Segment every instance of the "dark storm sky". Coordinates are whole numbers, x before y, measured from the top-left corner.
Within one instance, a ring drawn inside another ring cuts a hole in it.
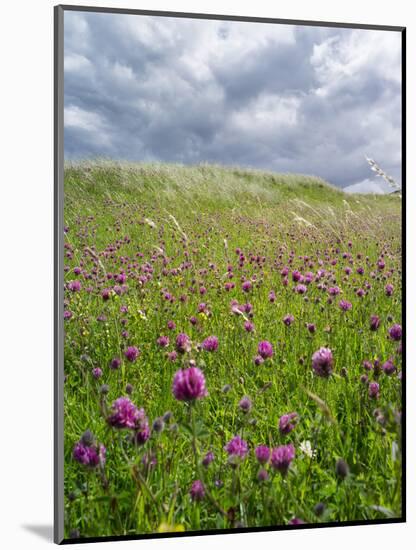
[[[297,172],[318,175],[341,187],[356,185],[355,190],[378,191],[386,188],[367,166],[365,155],[372,157],[400,183],[401,151],[401,38],[398,32],[341,29],[238,22],[211,21],[123,15],[65,12],[65,159],[80,159],[102,156],[117,159],[190,163],[208,162],[246,166],[282,172]]]

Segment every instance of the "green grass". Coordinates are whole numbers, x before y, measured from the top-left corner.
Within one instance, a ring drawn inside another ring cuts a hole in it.
[[[73,318],[65,322],[65,537],[75,530],[84,537],[185,530],[282,525],[295,516],[309,523],[401,517],[401,433],[396,417],[401,408],[400,355],[386,330],[401,319],[401,202],[397,196],[348,195],[320,179],[301,175],[285,175],[207,165],[193,167],[98,162],[67,165],[65,171],[66,272],[65,281],[81,280],[81,292],[65,292],[66,306]],[[127,431],[117,431],[106,424],[106,407],[126,392],[126,383],[134,386],[130,399],[145,410],[150,423],[170,410],[173,416],[161,433],[154,432],[142,448],[130,444]],[[174,373],[192,358],[204,373],[209,395],[192,406],[174,399],[171,389]],[[261,443],[273,447],[292,442],[297,452],[287,477],[268,467],[269,481],[257,482],[258,466],[252,449]],[[72,458],[72,448],[87,428],[108,448],[105,468],[87,469]],[[370,400],[367,385],[360,380],[363,361],[378,358],[383,362],[392,357],[398,371],[393,376],[379,374],[380,400]],[[328,380],[315,376],[311,367],[311,355],[322,346],[331,348],[334,356],[334,373]],[[251,452],[236,469],[228,464],[224,445],[237,433],[247,441]],[[320,269],[331,274],[311,283],[305,295],[294,293],[290,272],[295,269],[316,274]],[[101,291],[117,284],[106,276],[126,270],[128,291],[103,302]],[[231,313],[230,301],[253,305],[255,332],[250,334],[243,329],[244,316]],[[192,351],[174,362],[167,358],[180,331],[192,338]],[[134,364],[124,360],[120,369],[112,371],[108,365],[113,356],[122,356],[127,345],[139,346],[141,354]],[[277,428],[280,415],[296,410],[300,422],[290,434],[283,436]],[[260,340],[270,340],[275,355],[257,367],[253,361]],[[192,503],[188,492],[194,479],[202,479],[211,497]],[[335,462],[340,458],[346,459],[351,472],[343,482],[335,475]],[[198,344],[212,334],[219,338],[218,352],[201,351]],[[318,285],[338,286],[343,293],[328,304],[328,292]],[[247,394],[254,403],[249,414],[240,412],[238,402]],[[311,459],[299,449],[302,442],[309,440],[317,455]],[[211,449],[216,458],[207,469],[200,465],[201,457]],[[369,317],[375,313],[381,320],[379,331],[369,331]],[[162,350],[155,341],[162,334],[170,337],[170,347]],[[146,469],[141,461],[144,455],[157,457],[157,465]],[[337,304],[341,298],[352,302],[352,311],[342,312]],[[242,277],[253,280],[253,289],[247,294],[242,291]],[[281,269],[290,266],[288,286],[282,285]],[[317,517],[313,508],[320,501],[325,503],[324,516]],[[281,320],[288,312],[296,318],[289,328]],[[240,248],[247,261],[240,267],[235,249]],[[100,366],[104,375],[96,381],[90,372]],[[383,253],[386,266],[379,273],[376,263]],[[385,296],[386,282],[394,285],[393,296]],[[200,302],[206,303],[209,314],[197,313]],[[377,421],[374,409],[383,410],[384,422]],[[305,323],[315,323],[317,332],[309,334]],[[165,291],[176,297],[172,304],[163,297]],[[227,292],[223,285],[230,280],[236,287]],[[73,273],[80,266],[91,278]],[[367,291],[362,299],[354,292],[360,287]],[[167,321],[174,320],[177,329],[168,331]],[[267,297],[272,289],[277,294],[274,304]],[[100,394],[101,385],[108,384],[108,395]],[[264,257],[264,261],[250,261],[250,255]],[[364,266],[364,275],[355,273],[357,266]],[[230,264],[235,278],[226,278]],[[128,313],[120,313],[120,306],[128,306]],[[226,394],[221,389],[228,384],[232,387]],[[150,274],[145,284],[139,277]]]

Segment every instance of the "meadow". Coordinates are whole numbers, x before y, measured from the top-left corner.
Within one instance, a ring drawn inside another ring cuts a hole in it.
[[[164,164],[134,164],[100,161],[66,165],[64,186],[65,372],[65,538],[242,528],[400,518],[402,457],[401,426],[402,253],[401,246],[401,200],[399,196],[348,195],[318,178],[207,165],[188,167]]]

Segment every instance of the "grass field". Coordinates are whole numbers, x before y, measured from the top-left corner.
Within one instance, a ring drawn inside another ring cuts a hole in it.
[[[314,177],[276,174],[207,165],[195,167],[100,162],[66,165],[64,214],[65,232],[65,538],[360,520],[401,517],[401,202],[398,196],[349,195]]]

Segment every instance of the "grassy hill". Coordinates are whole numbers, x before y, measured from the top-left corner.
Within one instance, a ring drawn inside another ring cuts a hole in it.
[[[277,525],[298,521],[309,523],[401,517],[400,413],[401,409],[401,202],[398,196],[348,195],[316,177],[284,175],[235,168],[99,162],[65,166],[65,496],[65,533],[89,536]],[[183,392],[173,391],[173,379],[193,365],[198,368],[207,388],[199,387],[197,400],[183,400]],[[129,399],[128,408],[141,421],[126,428],[121,421],[126,412],[118,409],[120,397]],[[273,458],[260,465],[254,449],[266,445]],[[202,460],[212,451],[214,459],[206,466]],[[323,503],[321,516],[314,511],[317,503]],[[287,468],[281,462],[282,453],[289,457]],[[99,444],[106,446],[105,461]],[[327,359],[320,365],[321,352]]]

